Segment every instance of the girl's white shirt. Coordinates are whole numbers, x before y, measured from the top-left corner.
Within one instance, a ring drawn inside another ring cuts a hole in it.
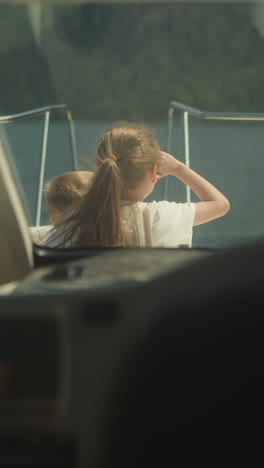
[[[147,203],[143,202],[132,202],[122,201],[121,206],[121,216],[131,235],[132,242],[132,246],[139,247],[169,247],[192,246],[193,225],[196,207],[196,203],[180,203],[164,201]],[[64,238],[63,225],[56,230],[52,232],[49,238],[44,244],[50,247],[61,247]],[[71,242],[64,247],[72,247]]]
[[[153,247],[178,247],[184,245],[191,247],[192,243],[193,226],[196,208],[196,203],[180,203],[164,201],[159,202],[155,202],[150,203],[150,213],[152,229]]]

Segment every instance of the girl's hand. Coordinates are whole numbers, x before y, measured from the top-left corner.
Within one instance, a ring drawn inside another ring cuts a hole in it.
[[[169,154],[163,151],[161,151],[161,162],[159,166],[157,168],[157,178],[159,179],[168,175],[174,175],[177,170],[177,168],[180,164],[180,163],[176,158]]]

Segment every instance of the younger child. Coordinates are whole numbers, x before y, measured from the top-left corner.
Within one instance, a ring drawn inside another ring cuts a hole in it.
[[[75,171],[62,174],[55,177],[46,183],[44,189],[46,202],[50,220],[53,226],[57,226],[63,219],[66,214],[69,213],[75,204],[80,201],[87,191],[92,172],[86,171]],[[46,243],[51,233],[52,225],[36,228],[31,228],[31,232],[33,240],[36,244],[41,244]]]
[[[45,188],[45,196],[50,219],[53,225],[56,225],[61,222],[65,215],[67,213],[71,210],[76,202],[80,201],[86,193],[88,188],[92,172],[86,171],[74,171],[72,172],[67,172],[56,177],[46,183]]]

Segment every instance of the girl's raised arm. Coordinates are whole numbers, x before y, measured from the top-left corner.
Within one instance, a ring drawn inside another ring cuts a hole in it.
[[[230,208],[230,204],[226,197],[215,187],[208,181],[197,173],[168,153],[162,151],[162,161],[160,165],[157,169],[158,176],[159,178],[171,175],[175,177],[190,187],[195,194],[199,197],[201,201],[196,203],[196,211],[193,225],[199,225],[220,217],[226,214]]]

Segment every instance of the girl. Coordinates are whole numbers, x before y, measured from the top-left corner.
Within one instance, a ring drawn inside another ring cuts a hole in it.
[[[229,210],[229,203],[225,196],[209,182],[169,154],[161,151],[152,131],[144,126],[123,122],[115,125],[103,133],[99,140],[96,153],[97,159],[97,169],[90,181],[89,188],[83,198],[52,234],[46,245],[60,247],[124,247],[128,246],[143,247],[177,247],[184,244],[190,245],[192,237],[193,226],[205,223],[222,216]],[[166,201],[146,203],[143,201],[153,190],[157,180],[168,175],[172,175],[191,188],[201,201],[196,203],[179,203]]]

